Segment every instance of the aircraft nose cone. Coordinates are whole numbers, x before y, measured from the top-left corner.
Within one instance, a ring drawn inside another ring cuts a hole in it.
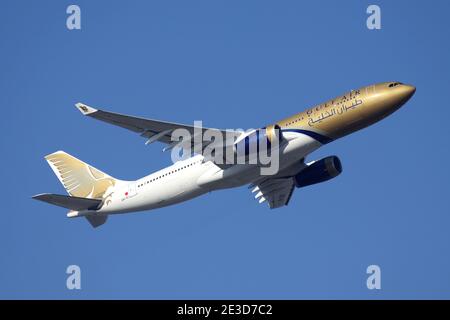
[[[398,82],[391,82],[389,83],[385,83],[380,86],[380,95],[378,95],[380,103],[382,101],[381,105],[384,106],[379,108],[389,113],[389,114],[398,109],[406,103],[414,94],[416,90],[415,86]]]
[[[402,84],[402,85],[395,88],[394,94],[395,98],[393,98],[401,104],[399,105],[402,105],[410,99],[414,94],[416,90],[416,87],[411,85]]]
[[[416,87],[411,85],[404,85],[404,95],[406,100],[407,100],[413,96],[416,91]]]

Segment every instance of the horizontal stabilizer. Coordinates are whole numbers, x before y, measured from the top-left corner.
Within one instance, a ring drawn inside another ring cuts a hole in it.
[[[95,210],[99,209],[100,205],[101,205],[102,201],[101,199],[93,199],[62,195],[54,194],[41,194],[31,197],[34,199],[49,203],[58,206],[62,207],[76,211],[89,210]]]

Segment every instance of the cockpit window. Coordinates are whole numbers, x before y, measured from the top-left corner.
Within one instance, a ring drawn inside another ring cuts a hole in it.
[[[391,88],[402,84],[403,83],[397,82],[393,82],[395,83],[390,83],[389,86]]]

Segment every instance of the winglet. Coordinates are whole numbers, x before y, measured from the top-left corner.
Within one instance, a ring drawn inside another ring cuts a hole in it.
[[[83,115],[88,115],[98,111],[97,109],[93,108],[82,103],[77,103],[75,106],[78,108]]]

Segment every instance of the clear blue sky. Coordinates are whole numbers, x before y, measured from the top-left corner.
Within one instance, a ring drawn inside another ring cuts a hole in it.
[[[449,1],[199,1],[2,1],[0,5],[0,60],[1,152],[0,298],[439,298],[450,298],[449,123],[448,95],[450,82]],[[256,127],[266,125],[357,87],[393,79],[418,86],[416,94],[406,106],[380,123],[326,146],[310,156],[311,160],[335,153],[341,158],[345,172],[330,182],[295,191],[289,206],[275,211],[257,203],[246,187],[212,193],[182,204],[150,212],[111,217],[106,225],[95,230],[83,219],[66,219],[66,210],[31,200],[32,195],[43,192],[66,193],[42,157],[57,150],[64,150],[118,178],[135,179],[170,164],[170,154],[161,152],[162,144],[144,145],[144,140],[128,131],[82,117],[73,105],[78,101],[117,112],[185,123],[202,120],[205,126],[227,128]],[[82,269],[82,291],[66,290],[66,266],[77,263]],[[82,10],[82,31],[66,30],[66,7],[75,2]],[[366,29],[366,6],[375,3],[382,9],[382,29],[374,32]],[[382,269],[382,290],[369,291],[366,286],[366,268],[375,263]]]

